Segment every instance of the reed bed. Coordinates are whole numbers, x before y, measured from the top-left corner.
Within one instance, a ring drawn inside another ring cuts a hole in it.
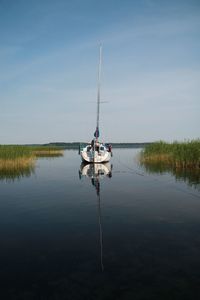
[[[63,156],[63,151],[64,151],[63,149],[58,147],[54,147],[40,146],[41,147],[35,146],[37,147],[32,147],[33,154],[37,157],[56,157]]]
[[[0,159],[0,170],[12,169],[25,168],[30,165],[35,163],[32,157],[23,157],[19,158],[21,157],[14,159]]]
[[[17,145],[0,145],[0,160],[13,160],[21,158],[29,158],[33,157],[33,154],[31,148],[29,147]]]
[[[178,142],[168,143],[161,141],[154,143],[150,144],[141,152],[140,159],[140,163],[155,163],[155,164],[159,162],[174,168],[191,169],[200,169],[200,139],[195,140],[183,142]]]
[[[34,164],[34,156],[32,152],[29,148],[22,146],[5,146],[0,145],[0,171],[2,172],[6,172],[10,170],[15,170],[27,168],[29,166]]]
[[[63,155],[63,149],[61,149],[57,147],[45,147],[47,146],[39,147],[35,146],[35,147],[31,146],[11,145],[0,145],[0,172],[2,173],[11,171],[16,172],[20,170],[24,170],[30,167],[34,166],[35,161],[36,157],[40,156],[44,157],[61,156]]]

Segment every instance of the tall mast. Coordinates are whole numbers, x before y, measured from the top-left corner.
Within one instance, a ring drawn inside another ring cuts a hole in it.
[[[100,105],[100,88],[101,72],[102,56],[102,46],[100,43],[99,52],[99,58],[98,75],[98,82],[97,99],[97,114],[96,131],[96,140],[98,139],[99,135],[99,121]]]

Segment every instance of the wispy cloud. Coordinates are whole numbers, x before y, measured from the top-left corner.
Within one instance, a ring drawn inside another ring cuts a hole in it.
[[[150,140],[160,138],[169,138],[170,134],[181,138],[185,133],[186,137],[195,137],[198,133],[196,128],[200,126],[198,117],[200,88],[199,90],[200,68],[198,57],[199,47],[198,39],[200,35],[200,10],[194,9],[188,4],[188,12],[186,4],[181,5],[165,3],[164,7],[160,5],[158,1],[143,0],[141,6],[135,10],[130,0],[130,13],[127,18],[119,11],[106,11],[104,15],[99,16],[98,11],[86,6],[90,1],[84,1],[84,10],[77,11],[72,4],[62,1],[57,4],[52,1],[45,10],[45,6],[36,1],[33,11],[27,16],[23,14],[29,7],[28,3],[23,11],[20,24],[18,14],[13,10],[14,21],[5,20],[10,27],[4,26],[1,37],[0,56],[1,69],[0,76],[0,95],[1,111],[0,126],[3,131],[7,132],[7,139],[4,135],[4,141],[11,141],[20,132],[24,132],[21,138],[28,142],[30,129],[34,128],[30,142],[45,141],[45,136],[49,136],[54,140],[58,137],[64,140],[83,139],[89,137],[95,123],[96,104],[91,102],[96,99],[98,44],[101,40],[105,46],[103,58],[102,99],[110,102],[101,106],[101,123],[104,137],[114,140]],[[189,124],[183,125],[186,119],[190,118]],[[52,121],[56,124],[52,131]]]

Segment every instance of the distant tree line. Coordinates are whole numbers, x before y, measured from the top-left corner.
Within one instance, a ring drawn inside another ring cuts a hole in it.
[[[46,147],[53,146],[62,147],[64,149],[78,149],[80,144],[88,144],[85,142],[71,142],[65,143],[67,142],[55,142],[53,143],[44,144],[41,146],[48,146]],[[111,144],[113,148],[142,148],[150,144],[151,143],[109,143]]]

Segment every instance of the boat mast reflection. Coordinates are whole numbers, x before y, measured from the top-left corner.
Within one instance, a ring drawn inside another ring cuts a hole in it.
[[[101,268],[102,272],[104,271],[103,258],[103,235],[101,219],[101,205],[100,184],[100,179],[102,179],[106,177],[111,178],[112,176],[112,165],[109,163],[92,164],[88,164],[82,163],[80,167],[79,173],[79,177],[81,180],[83,176],[85,176],[89,178],[91,178],[91,182],[92,184],[95,188],[97,197],[98,205],[98,216],[99,230],[100,250],[100,256]]]

